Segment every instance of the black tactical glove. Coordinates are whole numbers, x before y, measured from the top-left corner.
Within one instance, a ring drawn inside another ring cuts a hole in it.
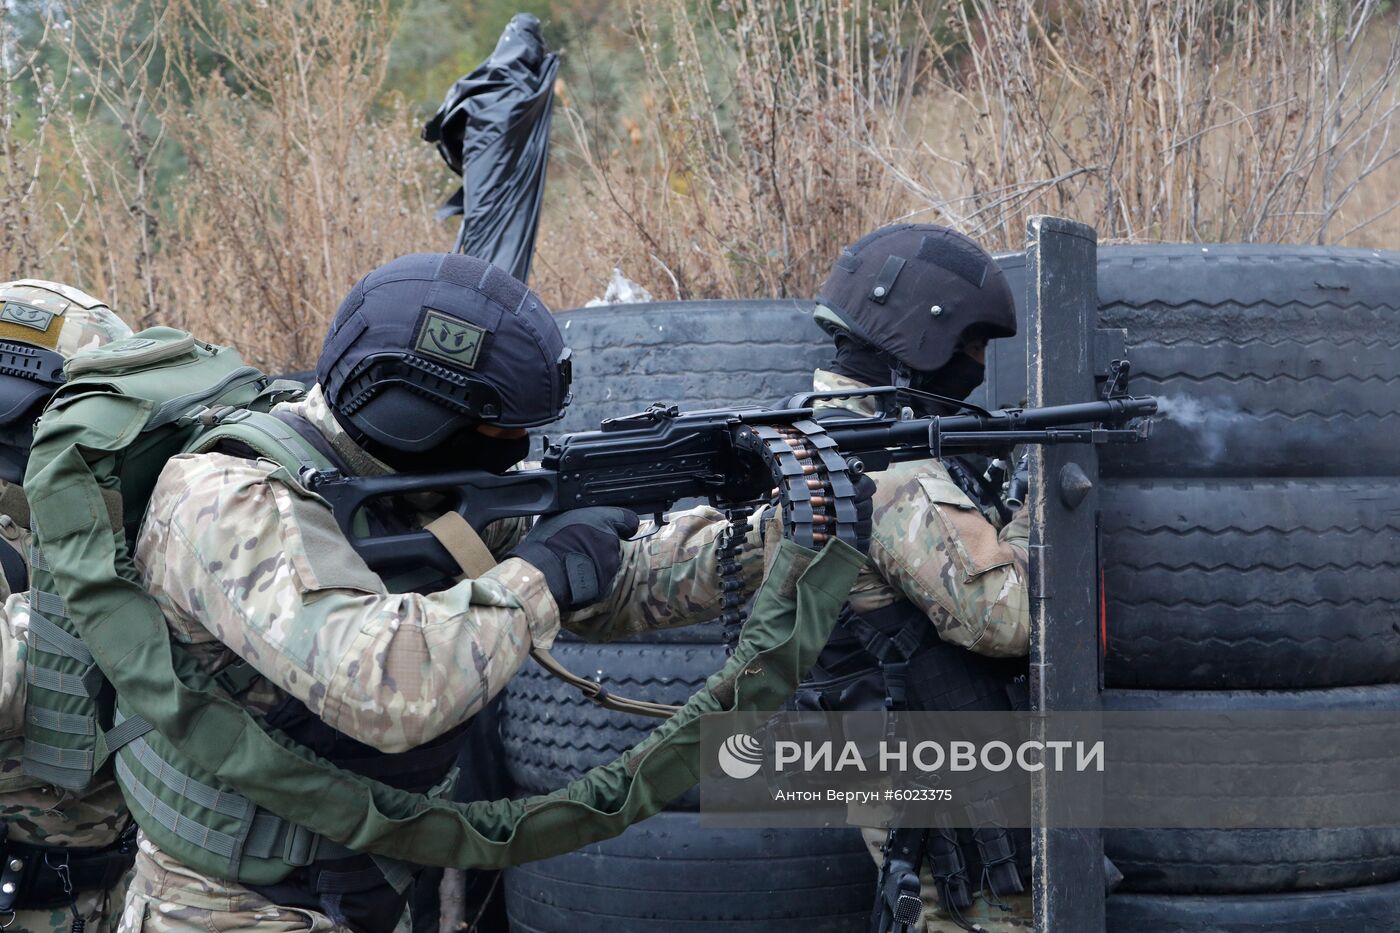
[[[638,516],[629,510],[609,507],[587,507],[565,512],[539,521],[509,555],[526,561],[541,571],[551,592],[562,611],[572,611],[595,603],[609,593],[621,562],[620,540],[636,533],[639,526]]]
[[[876,482],[867,474],[861,474],[854,487],[855,498],[856,520],[855,528],[857,549],[862,553],[867,553],[873,529],[873,497],[877,488]]]

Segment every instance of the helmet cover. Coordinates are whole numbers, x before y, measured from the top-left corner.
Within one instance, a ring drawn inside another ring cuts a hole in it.
[[[100,300],[72,286],[40,279],[24,279],[0,283],[0,480],[19,483],[28,455],[34,420],[53,392],[63,383],[63,362],[81,351],[131,336],[133,331]]]
[[[1016,335],[1015,299],[996,260],[973,240],[944,226],[908,224],[889,226],[874,231],[847,248],[837,260],[815,300],[836,316],[819,315],[818,321],[831,332],[845,330],[866,343],[889,354],[914,371],[931,372],[946,366],[961,342],[968,334],[990,339]]]
[[[352,433],[399,452],[422,452],[435,447],[472,422],[482,422],[505,428],[533,427],[558,420],[568,402],[571,377],[570,355],[552,314],[534,292],[507,273],[481,259],[453,253],[424,253],[400,257],[370,272],[351,290],[335,315],[316,366],[316,374],[333,412]]]

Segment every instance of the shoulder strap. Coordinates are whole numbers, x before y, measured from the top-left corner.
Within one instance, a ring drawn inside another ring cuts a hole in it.
[[[533,645],[529,655],[547,672],[578,690],[588,699],[609,710],[657,718],[668,718],[680,710],[679,706],[629,698],[612,694],[600,683],[572,673],[546,649]],[[479,577],[496,566],[497,562],[474,528],[457,511],[448,511],[424,528],[439,541],[468,577]]]
[[[28,569],[19,548],[7,540],[0,540],[0,570],[3,574],[10,593],[23,593],[29,589],[29,578]]]
[[[210,409],[199,416],[200,423],[211,427],[186,450],[191,453],[205,453],[226,445],[241,445],[256,455],[276,462],[294,476],[299,476],[303,469],[325,469],[337,467],[337,462],[317,448],[313,441],[277,415],[248,409]]]
[[[432,534],[455,561],[466,576],[473,578],[481,576],[496,566],[497,562],[477,532],[465,518],[456,511],[448,511],[423,528]]]
[[[172,641],[161,608],[140,586],[106,514],[94,468],[102,469],[106,452],[55,439],[50,447],[40,431],[30,469],[45,479],[31,503],[45,550],[78,631],[132,714],[143,716],[194,765],[219,783],[283,818],[355,850],[448,867],[498,867],[556,855],[617,834],[636,821],[651,815],[691,786],[703,772],[699,729],[706,714],[728,711],[772,711],[781,707],[824,645],[863,560],[857,551],[835,540],[818,555],[783,540],[732,657],[681,710],[623,756],[548,796],[459,804],[408,793],[342,770],[258,721],[245,707],[223,695],[187,650]]]
[[[30,527],[30,512],[28,502],[22,487],[17,483],[0,483],[0,514],[7,515],[18,524],[26,528]]]

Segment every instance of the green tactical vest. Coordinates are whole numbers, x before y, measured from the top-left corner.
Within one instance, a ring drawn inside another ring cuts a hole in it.
[[[120,497],[114,483],[103,498],[115,527],[137,528],[147,499],[165,462],[213,426],[196,415],[211,408],[252,412],[299,393],[301,387],[285,382],[269,389],[269,381],[260,371],[245,365],[235,351],[200,343],[188,334],[168,328],[155,328],[75,357],[64,366],[67,379],[44,416],[55,432],[105,439],[112,449],[108,470],[120,480]],[[31,545],[30,630],[26,662],[26,699],[23,762],[25,774],[74,791],[85,791],[102,771],[112,748],[122,742],[139,723],[113,734],[112,689],[73,624],[36,534]],[[134,412],[142,414],[136,431],[129,430]],[[75,424],[73,413],[80,410],[83,424]]]
[[[161,847],[198,871],[247,884],[273,884],[298,866],[352,852],[449,868],[497,867],[556,855],[617,834],[689,789],[704,770],[699,758],[701,721],[707,714],[780,709],[825,643],[863,559],[853,548],[833,540],[819,555],[782,541],[732,657],[679,711],[624,755],[549,795],[461,804],[397,789],[336,767],[250,714],[170,636],[160,608],[142,588],[129,552],[126,528],[136,529],[161,466],[174,453],[234,438],[276,459],[290,488],[303,495],[295,467],[316,454],[277,419],[237,414],[269,398],[262,376],[238,364],[232,350],[200,344],[178,331],[157,327],[102,349],[110,363],[89,362],[73,373],[37,427],[26,479],[38,551],[47,559],[40,589],[48,594],[42,638],[60,637],[41,653],[63,685],[85,680],[81,694],[56,690],[44,707],[69,717],[34,736],[58,751],[69,776],[90,775],[115,753],[117,776],[138,823]],[[117,707],[101,702],[103,679],[116,688]]]

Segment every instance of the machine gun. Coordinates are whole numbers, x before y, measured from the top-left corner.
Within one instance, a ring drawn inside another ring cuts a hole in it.
[[[777,492],[787,536],[808,548],[821,544],[834,524],[837,537],[853,542],[855,531],[854,478],[864,471],[881,471],[894,462],[973,452],[1006,456],[1017,445],[1080,443],[1103,444],[1132,443],[1147,438],[1156,399],[1113,394],[1103,400],[1037,409],[990,410],[901,388],[883,387],[795,396],[786,407],[680,411],[676,406],[654,405],[641,413],[603,421],[599,429],[547,439],[540,467],[499,474],[470,470],[417,475],[348,476],[334,470],[306,472],[304,483],[331,505],[340,528],[368,564],[378,571],[429,566],[451,575],[460,568],[437,538],[425,530],[372,537],[356,531],[356,514],[373,500],[423,493],[444,494],[445,504],[479,532],[494,521],[523,516],[540,516],[586,506],[619,506],[658,518],[683,500],[706,499],[735,523]],[[893,401],[896,415],[816,417],[813,402],[855,397]],[[925,404],[932,400],[962,408],[956,415],[913,418],[904,402]]]
[[[973,452],[993,453],[1009,463],[1013,447],[1026,444],[1133,443],[1147,438],[1157,400],[1120,394],[1128,368],[1125,361],[1115,365],[1115,375],[1104,400],[1038,409],[990,410],[904,388],[884,387],[796,396],[780,409],[752,408],[682,412],[676,406],[654,405],[639,414],[605,420],[598,430],[547,439],[540,467],[499,474],[470,470],[417,475],[347,476],[336,470],[305,471],[302,482],[330,504],[339,527],[369,566],[380,573],[428,567],[452,577],[464,568],[433,530],[368,535],[357,522],[358,513],[375,500],[427,493],[442,495],[442,506],[479,533],[494,521],[525,516],[541,516],[587,506],[615,506],[654,516],[659,525],[678,502],[702,498],[724,511],[727,523],[716,548],[723,596],[720,617],[731,645],[747,616],[739,554],[746,536],[748,517],[757,506],[777,498],[786,536],[807,547],[819,546],[830,534],[854,544],[856,533],[855,485],[862,472],[884,470],[893,462]],[[545,668],[609,709],[665,718],[674,707],[613,696],[599,684],[570,673],[542,650],[531,652]],[[895,414],[864,417],[829,408],[819,418],[813,402],[856,397],[888,400]],[[915,418],[911,406],[933,403],[958,414]]]

